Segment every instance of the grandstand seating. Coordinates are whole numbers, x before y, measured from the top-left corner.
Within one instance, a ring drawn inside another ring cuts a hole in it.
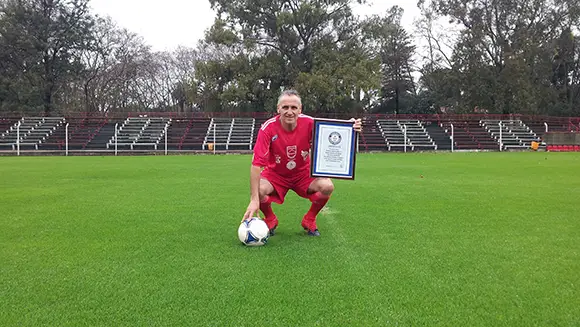
[[[40,145],[47,141],[48,138],[64,123],[65,119],[62,117],[24,117],[15,123],[7,130],[0,135],[0,148],[5,149],[9,148],[13,150],[16,148],[17,144],[18,132],[20,148],[28,149],[33,148],[38,151]],[[21,125],[18,127],[18,122]]]
[[[385,140],[388,151],[395,150],[404,150],[405,144],[409,147],[408,139],[406,143],[403,132],[396,120],[377,119],[376,123],[382,135]]]
[[[231,131],[228,140],[227,145],[227,149],[232,150],[249,150],[253,148],[253,142],[252,144],[254,130],[255,120],[254,118],[245,118],[233,118],[233,123]]]
[[[454,149],[465,150],[474,149],[478,149],[479,147],[477,142],[474,138],[469,132],[467,128],[467,122],[463,121],[445,121],[440,123],[441,128],[443,128],[445,132],[450,138],[453,137],[453,143]]]
[[[485,119],[480,121],[480,125],[486,129],[498,144],[501,144],[502,148],[506,150],[515,149],[529,149],[532,141],[540,142],[540,138],[527,126],[519,119],[511,120]],[[501,129],[501,135],[499,134]]]
[[[116,143],[118,149],[158,149],[166,130],[171,123],[171,118],[155,117],[128,117],[117,130],[117,140],[114,135],[110,138],[106,145],[107,150],[114,147]]]
[[[212,118],[203,143],[202,148],[207,150],[215,148],[217,150],[248,150],[252,149],[254,141],[255,125],[255,119],[242,117],[238,118]]]
[[[580,132],[580,118],[574,118],[570,119],[570,125],[569,123],[570,131],[572,132],[576,132],[576,133]]]
[[[546,127],[543,121],[533,120],[528,120],[526,121],[522,121],[525,125],[529,127],[531,131],[535,133],[539,138],[543,138],[544,135],[546,131]]]
[[[229,136],[233,127],[233,118],[227,118],[215,117],[217,118],[212,118],[208,129],[203,142],[202,149],[207,150],[213,149],[218,150],[226,150]]]
[[[453,125],[453,133],[454,149],[463,150],[499,150],[499,145],[484,128],[480,125],[479,120],[456,118],[448,119],[440,120],[439,124],[446,132],[450,137],[452,132],[451,125]]]
[[[178,146],[178,150],[202,150],[204,145],[205,138],[211,125],[212,119],[210,118],[190,118]]]
[[[255,120],[252,137],[252,150],[254,146],[257,139],[257,137],[259,130],[262,126],[262,124],[270,118],[272,117],[256,117]]]
[[[83,150],[99,135],[106,135],[103,131],[103,129],[109,121],[108,118],[99,118],[95,119],[88,119],[75,130],[73,132],[70,136],[69,144],[71,143],[74,145],[79,144]]]
[[[70,117],[65,119],[65,122],[59,127],[55,131],[44,143],[39,146],[40,149],[47,150],[61,150],[65,148],[66,142],[66,124],[68,124],[68,145],[70,150],[79,150],[84,149],[88,141],[99,132],[100,127],[106,122],[106,118],[76,117]]]
[[[536,117],[533,116],[529,117],[525,117],[521,118],[522,122],[527,126],[542,140],[547,128],[549,132],[566,132],[570,131],[570,121],[568,118],[560,117]]]
[[[164,144],[165,133],[169,129],[172,122],[172,118],[158,117],[151,117],[145,124],[143,130],[133,146],[134,149],[155,149],[155,150],[163,148]]]
[[[21,117],[15,118],[8,117],[4,118],[0,117],[0,135],[8,132],[11,126],[15,125],[20,119],[21,121]]]
[[[187,132],[191,122],[193,119],[180,117],[175,117],[177,118],[172,118],[171,124],[167,131],[167,143],[168,149],[172,150],[176,150],[180,148],[179,147],[184,136]]]
[[[226,112],[213,118],[208,113],[178,114],[173,113],[143,114],[139,116],[126,116],[94,113],[67,117],[10,117],[0,118],[0,150],[15,151],[16,125],[20,122],[21,150],[65,150],[65,127],[68,123],[68,144],[70,150],[113,151],[115,127],[118,123],[118,150],[163,150],[165,130],[167,134],[168,149],[174,151],[206,151],[212,149],[214,128],[216,133],[215,149],[227,151],[251,151],[254,147],[259,129],[271,115],[266,113],[243,117]],[[547,124],[550,132],[580,131],[580,118],[507,115],[390,115],[371,114],[363,116],[363,131],[359,136],[359,151],[400,151],[407,147],[407,151],[428,150],[447,150],[451,148],[451,124],[454,125],[454,149],[459,150],[499,150],[499,122],[502,122],[502,139],[503,149],[529,149],[532,141],[540,142],[540,149],[546,146],[542,140]],[[550,147],[550,151],[573,151],[575,147]],[[406,142],[404,136],[405,129],[407,133]]]
[[[420,120],[398,120],[399,125],[403,130],[409,140],[412,150],[437,150],[437,146],[426,130],[423,124]]]
[[[381,133],[385,140],[389,151],[394,150],[404,150],[406,145],[409,151],[420,150],[436,150],[437,146],[426,130],[421,121],[415,119],[411,120],[377,119],[377,124]]]
[[[363,128],[362,132],[360,136],[359,145],[359,150],[370,151],[383,151],[388,149],[387,143],[382,133],[376,118],[372,117],[363,117],[362,120]]]
[[[69,133],[77,128],[81,124],[83,120],[78,118],[69,118],[64,121],[62,125],[57,128],[47,139],[44,143],[39,146],[39,149],[46,150],[59,150],[64,148],[65,141],[66,127],[67,123],[69,126]],[[63,145],[61,148],[61,143]]]
[[[451,139],[449,135],[447,135],[446,131],[437,124],[437,121],[429,120],[425,120],[421,122],[429,136],[437,146],[437,150],[451,150]]]

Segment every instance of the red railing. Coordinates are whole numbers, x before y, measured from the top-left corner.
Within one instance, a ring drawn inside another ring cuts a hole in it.
[[[496,119],[506,120],[513,119],[522,119],[536,121],[543,121],[554,124],[571,124],[577,127],[580,122],[580,117],[562,117],[539,115],[507,114],[403,114],[378,114],[362,113],[358,114],[340,113],[331,113],[327,114],[313,115],[323,117],[332,117],[344,119],[348,119],[354,116],[361,118],[365,117],[376,119],[411,119],[431,121],[467,120]],[[74,112],[52,115],[68,118],[86,118],[90,119],[94,118],[123,119],[130,117],[146,116],[151,117],[186,118],[210,118],[215,117],[234,118],[238,117],[257,118],[268,118],[276,114],[273,110],[270,112],[189,112],[185,113],[177,112],[109,112],[105,113],[99,112]],[[41,117],[45,114],[28,114],[24,115],[20,113],[10,112],[0,113],[0,117],[5,118],[36,117]],[[309,114],[306,110],[304,113]]]

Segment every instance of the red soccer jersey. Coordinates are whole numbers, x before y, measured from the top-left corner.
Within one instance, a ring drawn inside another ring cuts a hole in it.
[[[284,176],[289,176],[301,171],[309,171],[310,167],[310,151],[314,121],[312,117],[302,114],[297,117],[297,127],[291,132],[286,131],[281,124],[279,115],[272,118],[263,123],[258,133],[257,140],[254,148],[253,165],[265,167],[272,170],[278,174]]]

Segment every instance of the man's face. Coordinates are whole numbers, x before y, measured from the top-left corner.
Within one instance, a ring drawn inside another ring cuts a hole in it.
[[[293,95],[288,95],[282,97],[280,102],[277,108],[277,111],[280,115],[283,123],[292,125],[296,123],[298,116],[302,113],[302,108],[300,100],[297,96]]]

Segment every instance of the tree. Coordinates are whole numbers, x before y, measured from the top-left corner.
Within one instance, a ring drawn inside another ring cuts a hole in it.
[[[83,69],[78,54],[86,45],[93,22],[88,12],[88,0],[6,0],[0,8],[0,20],[1,47],[5,49],[3,59],[10,58],[3,66],[3,73],[16,82],[6,85],[11,96],[9,106],[16,108],[23,105],[32,109],[42,106],[45,115],[49,115],[54,111],[59,89]]]
[[[245,57],[243,65],[241,58],[236,59],[238,69],[233,73],[231,63],[223,63],[222,72],[230,74],[220,79],[223,83],[214,83],[218,90],[227,86],[230,104],[243,104],[247,108],[252,108],[252,102],[265,106],[258,110],[271,110],[275,105],[275,100],[282,88],[296,88],[302,93],[311,112],[323,112],[327,113],[362,108],[372,92],[368,86],[376,86],[374,80],[376,73],[375,62],[361,42],[360,23],[352,14],[351,5],[356,1],[350,0],[308,1],[288,0],[265,1],[261,0],[211,0],[212,7],[218,12],[219,17],[210,31],[207,41],[225,47],[242,47],[239,55]],[[352,64],[352,55],[360,61],[350,69],[344,68]],[[213,84],[200,80],[199,86]],[[214,80],[218,81],[217,77],[214,73]]]
[[[580,3],[572,0],[555,1],[547,0],[526,1],[522,0],[469,1],[465,0],[436,0],[431,2],[431,7],[435,13],[445,16],[463,28],[459,41],[455,45],[453,61],[455,71],[460,77],[462,88],[460,105],[469,110],[478,105],[483,105],[489,108],[490,112],[505,113],[545,113],[561,105],[552,102],[554,89],[549,80],[552,76],[553,56],[558,37],[568,28],[579,27]],[[561,70],[569,66],[556,64]],[[574,87],[568,86],[568,91]]]
[[[62,106],[69,108],[76,108],[76,111],[97,112],[103,113],[112,111],[143,110],[151,106],[143,98],[139,90],[135,88],[138,78],[143,66],[151,56],[149,47],[145,44],[143,39],[134,33],[119,27],[109,18],[103,18],[97,17],[87,45],[79,54],[83,69],[76,77],[75,81],[70,83],[63,90],[62,94],[66,96]]]
[[[412,43],[411,38],[401,24],[401,19],[404,12],[399,6],[393,6],[384,17],[374,16],[368,23],[367,27],[368,31],[377,44],[376,48],[381,61],[381,96],[382,102],[379,110],[384,111],[398,113],[412,110],[411,108],[413,97],[416,93],[416,89],[412,74],[413,57],[415,51],[415,47]]]
[[[578,59],[577,55],[578,51],[577,47],[578,43],[570,28],[565,28],[556,42],[556,47],[552,65],[552,75],[551,82],[555,90],[556,95],[559,101],[562,105],[562,113],[573,114],[574,108],[580,104],[580,100],[578,92]]]

